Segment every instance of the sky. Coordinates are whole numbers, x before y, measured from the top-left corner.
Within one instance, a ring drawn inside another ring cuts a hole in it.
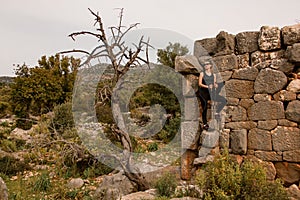
[[[71,33],[83,30],[95,31],[93,17],[87,9],[90,8],[101,15],[106,28],[118,24],[119,8],[124,8],[123,25],[127,26],[137,22],[141,24],[129,35],[127,40],[135,39],[142,34],[147,35],[154,44],[156,49],[165,47],[170,42],[182,42],[189,47],[191,52],[195,40],[214,37],[222,30],[232,34],[247,31],[259,31],[260,27],[264,25],[282,27],[300,22],[300,0],[254,0],[250,1],[236,0],[211,0],[207,1],[197,0],[147,0],[34,0],[0,0],[0,72],[0,76],[13,76],[16,65],[25,63],[30,66],[36,66],[38,61],[43,55],[50,56],[62,51],[74,49],[82,49],[90,51],[97,46],[97,41],[90,37],[78,37],[75,42],[67,36]]]

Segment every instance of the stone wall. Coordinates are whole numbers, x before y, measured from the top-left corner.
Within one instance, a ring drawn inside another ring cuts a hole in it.
[[[227,104],[223,111],[223,126],[218,132],[218,143],[205,147],[202,139],[209,137],[210,132],[199,130],[198,134],[186,139],[188,129],[182,128],[183,149],[185,153],[182,159],[182,179],[190,179],[191,163],[201,164],[212,158],[213,154],[220,148],[227,147],[232,154],[244,157],[251,156],[267,163],[270,172],[274,171],[273,176],[282,177],[286,183],[299,183],[300,177],[300,24],[290,26],[286,26],[282,28],[263,26],[259,31],[243,32],[233,35],[222,31],[214,38],[203,39],[195,41],[194,48],[194,55],[185,56],[176,58],[176,70],[186,77],[184,93],[187,102],[189,102],[189,93],[197,90],[198,74],[202,70],[201,61],[209,58],[214,62],[220,81],[224,81],[223,93],[227,100]],[[186,110],[192,110],[193,104],[185,103]],[[183,124],[196,123],[196,121],[188,120]],[[187,146],[185,140],[194,145]]]

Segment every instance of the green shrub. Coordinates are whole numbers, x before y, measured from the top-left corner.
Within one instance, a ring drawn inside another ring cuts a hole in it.
[[[150,152],[157,151],[158,149],[158,144],[155,142],[151,143],[147,145],[147,150]]]
[[[278,181],[271,182],[266,180],[266,173],[263,168],[263,167],[258,164],[255,164],[249,161],[245,161],[241,166],[236,162],[231,159],[227,151],[224,152],[224,153],[216,157],[213,162],[210,162],[205,165],[203,170],[199,170],[197,173],[196,178],[198,186],[204,191],[204,199],[214,199],[219,200],[223,199],[244,200],[252,199],[263,200],[265,199],[280,200],[288,199],[287,194],[282,184]]]
[[[33,190],[42,191],[48,191],[48,190],[51,186],[50,180],[49,173],[45,172],[43,172],[36,181],[33,186]]]
[[[155,186],[159,195],[159,196],[164,197],[169,197],[174,194],[175,190],[177,186],[177,181],[175,175],[170,173],[166,173],[156,181]]]
[[[73,118],[72,109],[72,103],[70,102],[66,102],[68,103],[61,104],[57,106],[55,106],[53,112],[54,112],[54,116],[52,120],[51,128],[62,134],[65,131],[73,128],[75,125]]]

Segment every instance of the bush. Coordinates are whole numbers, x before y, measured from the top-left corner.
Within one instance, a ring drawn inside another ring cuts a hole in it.
[[[156,188],[159,195],[159,196],[164,197],[169,197],[175,193],[175,190],[177,186],[177,181],[175,175],[170,173],[167,173],[160,177],[155,184],[155,188]]]
[[[215,200],[224,199],[242,200],[251,199],[266,199],[281,200],[288,199],[288,197],[284,187],[278,180],[271,182],[267,181],[266,177],[266,173],[263,168],[259,164],[255,164],[249,161],[245,161],[241,166],[236,162],[231,159],[227,151],[224,152],[224,153],[216,157],[213,162],[210,162],[205,165],[203,170],[199,170],[196,177],[197,183],[200,188],[204,190],[204,199],[217,199]]]
[[[72,129],[75,125],[73,118],[72,109],[72,103],[68,102],[54,107],[53,113],[54,111],[54,116],[52,120],[52,126],[51,128],[55,130],[61,134],[65,131],[68,130]]]

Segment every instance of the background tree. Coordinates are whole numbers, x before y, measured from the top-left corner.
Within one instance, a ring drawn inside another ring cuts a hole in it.
[[[181,56],[186,55],[189,51],[187,47],[188,46],[183,46],[179,43],[174,43],[169,42],[169,45],[164,49],[158,49],[157,53],[158,59],[156,60],[162,64],[168,66],[172,68],[175,68],[175,60],[176,56]]]
[[[39,115],[51,111],[54,106],[65,102],[71,99],[72,91],[77,69],[80,63],[79,59],[64,57],[60,58],[58,54],[57,55],[48,57],[44,56],[38,61],[38,66],[31,68],[26,65],[18,65],[15,74],[17,75],[14,79],[14,81],[11,87],[11,102],[14,114],[18,117],[17,126],[21,128],[27,129],[31,127],[31,123],[29,119],[29,115]]]

